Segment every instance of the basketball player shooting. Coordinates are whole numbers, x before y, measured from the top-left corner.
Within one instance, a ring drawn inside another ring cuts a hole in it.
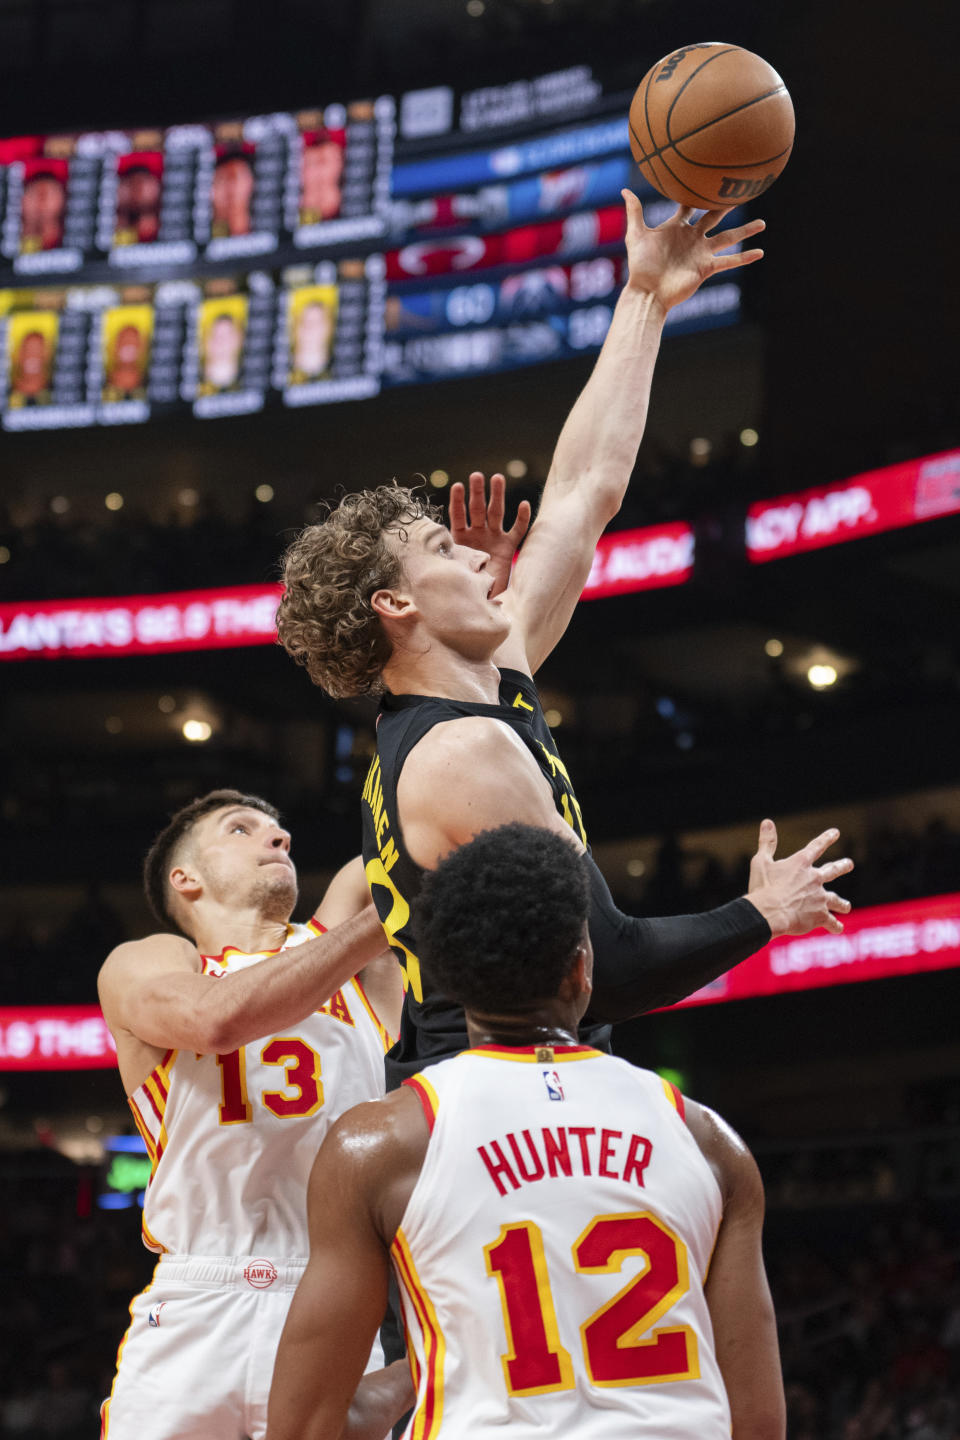
[[[262,1440],[273,1357],[288,1306],[307,1258],[306,1189],[310,1168],[328,1123],[355,1104],[384,1094],[383,1052],[399,1019],[400,979],[370,900],[358,858],[338,872],[309,925],[289,924],[299,891],[287,834],[273,806],[259,797],[220,789],[183,807],[156,839],[145,863],[145,889],[161,924],[182,932],[158,934],[119,946],[105,961],[99,979],[101,1006],[116,1043],[121,1080],[153,1166],[143,1211],[143,1243],[160,1256],[152,1282],[133,1302],[111,1395],[102,1408],[102,1436],[114,1440]],[[377,1375],[376,1386],[390,1386],[390,1376]]]
[[[335,1440],[391,1418],[387,1406],[365,1412],[352,1398],[383,1310],[391,1263],[401,1295],[417,1397],[408,1435],[457,1440],[495,1433],[530,1440],[546,1435],[705,1440],[784,1440],[785,1412],[775,1320],[760,1247],[764,1192],[756,1164],[740,1138],[716,1115],[653,1074],[578,1042],[577,1024],[590,1000],[592,955],[587,922],[591,884],[585,856],[559,834],[512,824],[482,834],[446,858],[424,882],[417,917],[422,959],[436,990],[464,1006],[471,1049],[410,1079],[383,1101],[359,1106],[337,1122],[321,1147],[309,1185],[310,1259],[280,1339],[269,1404],[267,1440]]]
[[[322,523],[306,528],[287,550],[277,628],[284,648],[334,698],[384,692],[377,728],[377,751],[363,793],[363,853],[367,877],[388,938],[404,970],[406,993],[399,1041],[387,1058],[388,1089],[427,1063],[463,1049],[466,1031],[457,1005],[431,993],[420,971],[418,940],[410,914],[424,876],[443,856],[484,829],[517,820],[588,840],[581,809],[541,708],[532,677],[563,635],[589,574],[597,543],[622,502],[643,434],[654,367],[666,315],[711,276],[755,262],[763,253],[755,248],[729,253],[764,228],[761,219],[717,234],[725,210],[691,221],[692,210],[680,209],[660,227],[647,228],[638,198],[626,191],[628,278],[593,373],[562,428],[536,518],[504,590],[525,515],[508,533],[502,528],[503,478],[495,477],[491,506],[484,506],[483,476],[471,476],[470,525],[460,496],[451,496],[451,529],[420,495],[393,485],[346,495]],[[853,868],[850,860],[816,863],[839,832],[829,829],[792,856],[777,861],[775,825],[763,822],[747,895],[702,915],[641,919],[618,912],[599,869],[589,857],[594,986],[585,1038],[603,1050],[609,1047],[609,1024],[687,996],[781,934],[802,934],[821,926],[838,933],[850,904],[826,887]]]

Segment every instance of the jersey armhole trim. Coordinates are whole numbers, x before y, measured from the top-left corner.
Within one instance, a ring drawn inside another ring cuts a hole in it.
[[[682,1121],[686,1122],[684,1097],[678,1088],[673,1082],[661,1077],[662,1083],[667,1100],[676,1111]]]
[[[314,936],[319,936],[328,933],[327,928],[320,922],[316,918],[312,916],[306,923],[307,928],[311,931]]]
[[[434,1127],[439,1106],[439,1099],[433,1087],[423,1074],[405,1078],[401,1083],[409,1087],[416,1095],[422,1108],[431,1135]]]

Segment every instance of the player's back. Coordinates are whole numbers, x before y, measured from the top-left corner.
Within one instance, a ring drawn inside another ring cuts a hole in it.
[[[719,1185],[684,1121],[682,1096],[657,1076],[584,1046],[477,1048],[405,1082],[417,1091],[433,1129],[424,1163],[392,1249],[418,1385],[417,1409],[409,1433],[423,1440],[459,1440],[505,1426],[516,1440],[557,1432],[615,1440],[648,1436],[663,1440],[730,1440],[730,1413],[716,1358],[704,1283],[722,1212]]]

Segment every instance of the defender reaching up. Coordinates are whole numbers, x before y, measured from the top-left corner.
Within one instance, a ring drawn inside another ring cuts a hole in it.
[[[502,524],[502,477],[495,477],[491,508],[485,508],[482,475],[471,476],[471,525],[466,524],[461,495],[451,496],[451,530],[418,495],[393,485],[347,495],[322,524],[306,528],[287,551],[277,629],[284,647],[331,696],[384,692],[374,759],[363,796],[365,872],[391,944],[403,967],[407,987],[399,1045],[388,1056],[388,1085],[465,1045],[465,1029],[457,1006],[429,993],[420,972],[417,937],[409,916],[425,872],[482,829],[511,821],[570,831],[585,845],[586,832],[578,800],[544,718],[532,676],[561,638],[588,576],[598,539],[621,505],[643,432],[654,365],[666,314],[713,274],[758,260],[761,250],[721,253],[761,231],[762,220],[714,234],[725,210],[691,223],[692,210],[680,210],[659,228],[647,229],[637,197],[626,191],[629,276],[594,371],[561,432],[537,516],[504,589],[520,527],[505,533]],[[773,935],[800,934],[821,925],[837,932],[849,904],[824,887],[853,867],[848,859],[817,867],[816,862],[838,832],[827,831],[791,858],[775,861],[776,827],[764,821],[747,896],[704,915],[640,921],[617,911],[598,868],[589,861],[595,976],[587,1039],[605,1049],[609,1039],[604,1024],[686,996],[762,946]]]

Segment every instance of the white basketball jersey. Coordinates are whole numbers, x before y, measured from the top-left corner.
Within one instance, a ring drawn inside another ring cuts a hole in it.
[[[509,1434],[512,1440],[541,1440],[545,1434],[582,1435],[594,1440],[730,1440],[731,1420],[703,1287],[722,1214],[720,1187],[683,1119],[683,1097],[656,1075],[584,1046],[487,1047],[467,1052],[405,1082],[417,1092],[432,1129],[425,1160],[392,1249],[418,1394],[407,1437],[416,1440],[469,1440],[482,1432]]]
[[[308,1257],[306,1197],[309,1172],[329,1125],[354,1104],[384,1096],[384,1052],[392,1042],[368,1002],[356,978],[337,991],[326,1005],[282,1034],[263,1037],[229,1053],[203,1055],[171,1050],[128,1101],[153,1165],[144,1205],[143,1234],[145,1246],[160,1253],[214,1257],[262,1255],[269,1265]],[[256,965],[276,952],[245,954],[228,947],[219,958],[203,957],[204,973],[219,977]],[[324,932],[314,922],[289,926],[284,951]]]

